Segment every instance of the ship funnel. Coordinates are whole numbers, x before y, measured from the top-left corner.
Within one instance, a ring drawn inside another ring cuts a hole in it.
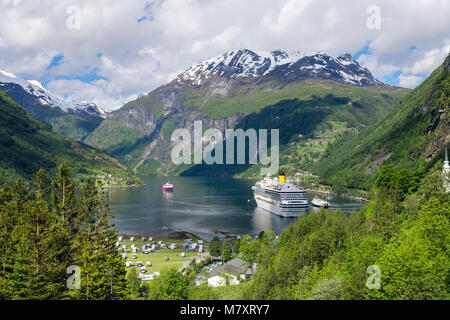
[[[286,183],[286,177],[284,172],[280,172],[279,175],[279,183],[283,184]]]

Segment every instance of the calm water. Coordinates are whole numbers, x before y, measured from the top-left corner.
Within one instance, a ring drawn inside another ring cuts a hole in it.
[[[161,177],[144,178],[146,186],[139,188],[133,188],[115,189],[110,191],[111,208],[115,216],[115,224],[120,233],[132,235],[164,236],[173,231],[187,231],[209,240],[215,235],[241,235],[248,234],[257,235],[260,231],[271,229],[278,233],[294,220],[293,218],[281,218],[256,207],[251,187],[255,183],[248,180],[209,178],[172,177],[171,181],[174,185],[174,192],[171,194],[162,192],[162,185],[167,182],[167,178]],[[332,205],[333,209],[340,209],[347,212],[358,209],[364,204],[362,203],[339,197],[333,197],[328,200]],[[313,195],[309,193],[308,198],[312,199]]]

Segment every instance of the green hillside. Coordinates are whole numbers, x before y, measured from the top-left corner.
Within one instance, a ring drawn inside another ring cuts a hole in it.
[[[449,106],[450,99],[449,56],[422,84],[412,91],[397,104],[393,110],[374,125],[364,129],[357,135],[349,135],[327,148],[323,160],[316,165],[313,171],[321,177],[322,182],[332,185],[337,189],[347,187],[368,189],[373,183],[378,168],[382,163],[391,164],[398,168],[418,169],[422,167],[431,167],[438,160],[443,158],[444,148],[448,143],[450,123]]]
[[[132,177],[127,167],[115,159],[98,150],[53,132],[49,125],[35,119],[2,90],[0,90],[0,110],[1,114],[0,121],[0,183],[10,182],[20,176],[28,179],[41,168],[54,172],[58,164],[67,160],[72,166],[75,175],[82,178],[87,175],[92,174],[107,173],[122,177]]]
[[[178,174],[189,169],[183,174],[192,175],[233,175],[237,173],[252,176],[259,172],[258,167],[236,166],[221,166],[221,168],[179,167],[174,168],[170,161],[170,152],[171,148],[170,135],[175,128],[185,128],[193,124],[194,120],[202,120],[205,127],[216,127],[219,123],[231,128],[279,128],[283,146],[282,165],[289,165],[294,170],[309,169],[314,161],[318,161],[328,142],[332,142],[347,130],[356,132],[385,116],[391,109],[409,90],[382,85],[366,87],[351,85],[329,80],[308,79],[294,82],[272,81],[255,85],[242,83],[229,87],[226,94],[211,93],[211,89],[186,87],[174,89],[169,85],[159,88],[148,95],[128,103],[109,117],[86,139],[86,143],[104,150],[128,164],[131,168],[135,168],[145,156],[145,151],[151,142],[155,142],[151,156],[143,161],[137,170],[138,174],[162,174],[169,171]],[[321,141],[321,147],[303,148],[302,143],[312,143]],[[288,148],[293,144],[299,147],[295,150]],[[169,104],[166,100],[172,97]]]
[[[405,89],[386,86],[366,87],[357,87],[330,81],[314,81],[308,81],[291,84],[279,92],[268,95],[263,99],[259,98],[266,94],[262,88],[250,95],[241,98],[249,103],[241,106],[241,110],[248,110],[247,114],[234,128],[250,129],[280,129],[280,164],[289,176],[302,171],[309,171],[316,163],[320,162],[327,146],[346,134],[356,134],[366,127],[385,117],[395,103],[409,91]],[[258,177],[260,170],[260,165],[220,165],[214,166],[198,165],[183,171],[182,175],[210,176],[221,175],[238,175],[248,177]]]
[[[385,104],[387,101],[391,101],[403,94],[406,90],[402,88],[391,87],[382,85],[378,86],[355,86],[335,81],[328,80],[306,79],[308,80],[292,82],[276,81],[265,82],[256,86],[240,86],[235,88],[224,97],[219,95],[210,96],[204,92],[200,91],[185,93],[181,96],[184,100],[183,105],[189,107],[199,107],[203,115],[213,119],[218,119],[238,113],[243,113],[247,114],[259,112],[268,106],[273,105],[285,99],[297,99],[301,101],[310,100],[315,97],[325,97],[328,95],[339,97],[349,98],[354,104],[361,103],[367,105]]]

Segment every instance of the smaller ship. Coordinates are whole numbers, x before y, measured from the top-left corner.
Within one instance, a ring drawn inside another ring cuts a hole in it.
[[[312,205],[316,207],[320,207],[329,208],[331,206],[330,203],[326,201],[319,198],[315,197],[311,202]]]
[[[174,187],[173,184],[170,183],[170,179],[169,178],[169,182],[163,185],[163,191],[170,192],[172,192]]]

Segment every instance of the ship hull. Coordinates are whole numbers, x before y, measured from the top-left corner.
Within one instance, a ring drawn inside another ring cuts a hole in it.
[[[325,208],[329,208],[331,206],[327,205],[324,205],[312,204],[313,207],[318,208],[323,208],[321,207]]]
[[[331,205],[327,202],[316,202],[314,199],[311,203],[312,206],[314,207],[321,208],[321,207],[325,208],[329,208],[330,206]]]
[[[308,208],[307,207],[303,208],[299,208],[295,210],[297,212],[283,212],[282,208],[277,204],[273,204],[259,199],[256,196],[255,199],[256,202],[258,207],[278,216],[288,218],[297,217],[306,212]]]

